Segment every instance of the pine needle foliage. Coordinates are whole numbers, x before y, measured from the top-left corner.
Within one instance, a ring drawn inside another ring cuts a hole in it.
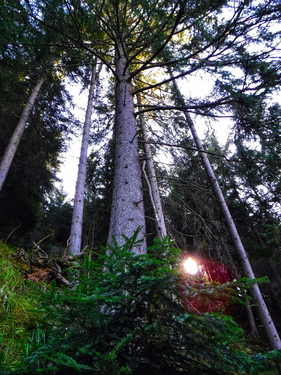
[[[235,350],[235,342],[241,340],[243,332],[229,316],[221,317],[210,314],[194,314],[187,311],[182,304],[179,289],[180,276],[179,267],[179,250],[174,248],[168,238],[162,240],[156,239],[146,255],[137,255],[131,250],[141,243],[137,240],[138,230],[132,238],[125,238],[126,242],[121,248],[115,241],[114,245],[102,249],[102,254],[93,253],[86,256],[83,262],[78,261],[72,278],[75,286],[72,290],[65,288],[60,290],[54,285],[46,292],[39,291],[40,308],[45,314],[45,324],[40,327],[40,332],[45,332],[45,340],[33,341],[33,349],[18,368],[4,374],[42,373],[47,374],[99,374],[108,375],[114,374],[139,375],[144,373],[157,375],[196,374],[236,374],[257,373],[268,365],[268,359],[276,359],[276,351],[251,357],[244,351]]]

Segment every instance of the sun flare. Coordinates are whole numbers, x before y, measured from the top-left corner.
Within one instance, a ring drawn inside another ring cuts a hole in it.
[[[186,272],[190,274],[195,275],[198,271],[198,267],[195,261],[190,257],[188,259],[184,261],[183,265]]]

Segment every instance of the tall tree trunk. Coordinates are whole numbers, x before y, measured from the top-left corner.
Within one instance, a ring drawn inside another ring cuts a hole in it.
[[[88,100],[85,119],[82,138],[81,147],[76,185],[74,201],[72,220],[69,242],[69,252],[73,254],[73,255],[77,255],[81,250],[82,227],[83,221],[84,197],[87,162],[87,156],[91,123],[92,110],[93,104],[95,87],[96,83],[96,70],[97,60],[95,59],[92,69],[91,81],[89,91]]]
[[[164,218],[163,210],[157,182],[151,150],[150,145],[148,142],[148,136],[144,116],[143,112],[140,116],[140,121],[141,131],[142,137],[144,141],[144,145],[146,160],[148,175],[148,179],[149,187],[151,191],[151,197],[156,223],[156,234],[160,239],[167,235],[167,233]],[[140,94],[137,94],[137,100],[140,109],[142,104]]]
[[[32,92],[24,109],[22,113],[19,121],[14,131],[9,143],[6,148],[5,152],[0,163],[0,191],[1,191],[7,175],[16,152],[29,117],[31,111],[44,81],[44,79],[42,78],[38,80],[38,81]]]
[[[238,256],[245,276],[251,279],[255,278],[254,274],[247,255],[231,215],[213,171],[206,153],[200,151],[204,151],[204,149],[188,111],[184,111],[185,117],[191,131],[198,150],[208,176],[212,187],[219,204],[223,216],[233,243],[235,249]],[[258,285],[254,284],[251,289],[251,293],[255,304],[256,304],[260,318],[264,328],[269,342],[272,349],[281,349],[281,341],[277,331],[263,298]],[[183,98],[175,80],[173,82],[177,97],[184,104]],[[278,368],[280,374],[280,368]]]
[[[146,252],[145,228],[145,219],[144,212],[143,195],[141,179],[141,171],[139,161],[136,123],[134,113],[134,104],[133,100],[132,87],[124,46],[119,37],[117,35],[116,48],[116,55],[115,59],[117,80],[116,85],[116,106],[115,129],[115,161],[113,191],[110,226],[108,242],[112,244],[112,236],[115,236],[119,245],[124,243],[123,233],[128,237],[132,236],[139,226],[141,229],[138,238],[144,240],[140,247],[134,248],[133,251],[139,254]]]

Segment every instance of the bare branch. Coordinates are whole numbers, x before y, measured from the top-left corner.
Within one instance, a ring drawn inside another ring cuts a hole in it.
[[[147,105],[143,105],[143,107],[147,107],[146,108],[135,113],[135,117],[145,112],[155,111],[162,110],[171,110],[188,111],[194,109],[194,110],[202,108],[211,107],[215,107],[219,105],[230,104],[232,100],[232,98],[230,95],[226,97],[218,100],[214,102],[204,103],[196,105],[186,107],[184,106],[165,106]]]
[[[224,155],[223,154],[219,154],[203,150],[197,149],[199,148],[195,148],[179,145],[177,145],[169,143],[152,141],[145,141],[139,140],[140,143],[144,143],[155,144],[172,147],[181,148],[190,150],[197,151],[201,153],[205,153],[210,155],[217,156],[224,158],[226,161],[230,162],[235,161],[229,159]]]

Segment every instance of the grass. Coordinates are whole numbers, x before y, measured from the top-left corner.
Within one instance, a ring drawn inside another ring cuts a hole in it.
[[[36,301],[33,295],[34,286],[22,277],[19,267],[20,259],[16,259],[13,255],[18,253],[18,250],[0,242],[0,354],[0,364],[10,364],[17,363],[26,352],[26,348],[30,340],[30,335],[38,320],[38,312],[35,313],[34,308]]]

